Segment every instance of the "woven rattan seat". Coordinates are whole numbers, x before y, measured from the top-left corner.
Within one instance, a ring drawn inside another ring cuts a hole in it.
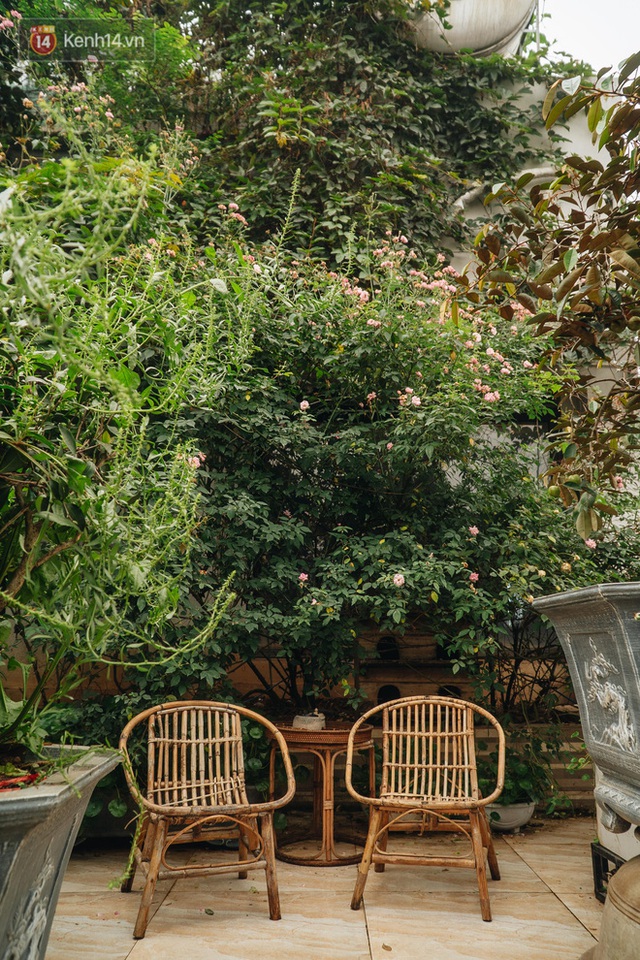
[[[490,921],[491,915],[486,872],[486,860],[493,879],[498,880],[500,875],[485,807],[500,795],[504,780],[504,734],[497,720],[480,706],[456,698],[419,696],[400,699],[375,707],[360,718],[351,730],[346,759],[346,786],[353,798],[372,807],[367,838],[351,904],[353,910],[360,908],[371,862],[377,872],[383,872],[386,863],[442,866],[465,866],[476,870],[483,920]],[[382,764],[380,788],[377,797],[363,797],[353,786],[352,775],[355,739],[361,726],[382,720]],[[458,831],[469,839],[470,853],[468,857],[427,856],[420,853],[387,852],[389,830],[414,830],[422,833],[434,831]],[[480,718],[498,732],[498,772],[494,789],[485,797],[480,794],[476,764],[475,721]]]
[[[140,866],[146,878],[134,933],[136,939],[144,938],[156,883],[160,879],[238,872],[240,878],[246,878],[248,870],[265,869],[270,918],[276,920],[281,917],[276,876],[272,812],[290,801],[295,791],[295,782],[287,745],[277,728],[263,717],[244,707],[209,701],[182,701],[159,705],[143,712],[131,720],[122,733],[120,742],[128,784],[134,799],[141,809],[141,826],[134,840],[134,868],[122,887],[123,893],[131,890],[136,867]],[[250,802],[246,789],[242,720],[261,725],[279,747],[288,784],[284,796],[266,802]],[[235,862],[215,860],[179,865],[168,863],[167,854],[173,844],[223,840],[237,838],[239,854]],[[147,761],[146,788],[142,788],[134,771],[135,743],[142,732],[146,745]]]

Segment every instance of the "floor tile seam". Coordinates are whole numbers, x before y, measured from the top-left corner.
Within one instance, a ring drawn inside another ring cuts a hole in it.
[[[564,909],[567,910],[582,927],[593,939],[595,944],[598,942],[598,938],[594,935],[587,925],[581,919],[569,905],[562,900],[561,896],[549,887],[549,889],[559,902]]]
[[[563,878],[557,879],[546,880],[538,869],[527,857],[521,853],[517,847],[511,844],[507,838],[504,838],[509,847],[529,870],[557,897],[562,900],[562,896],[578,896],[585,893],[582,887],[575,889],[565,890],[559,889],[564,886],[566,882]]]
[[[122,960],[131,960],[134,951],[140,941],[133,940],[132,945],[128,951],[124,956],[123,954]]]
[[[369,956],[369,960],[374,960],[373,953],[368,917],[365,898],[363,897],[361,908],[364,922],[365,932]]]
[[[551,893],[563,908],[568,911],[581,926],[594,940],[597,944],[597,939],[585,924],[569,905],[564,902],[561,896],[527,861],[520,853],[518,849],[508,841],[507,837],[503,838],[512,851],[516,854],[526,867],[531,870],[544,886],[549,893]]]

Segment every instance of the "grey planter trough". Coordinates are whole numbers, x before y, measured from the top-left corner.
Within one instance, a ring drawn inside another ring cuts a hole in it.
[[[99,748],[74,747],[58,749],[69,750],[80,758],[64,770],[53,774],[41,783],[22,789],[0,791],[0,957],[4,960],[44,960],[50,931],[65,870],[87,805],[96,784],[121,761],[118,751]]]

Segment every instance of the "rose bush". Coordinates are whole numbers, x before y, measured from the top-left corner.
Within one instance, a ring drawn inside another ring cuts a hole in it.
[[[183,427],[207,457],[198,475],[205,521],[196,547],[207,576],[217,583],[234,570],[238,602],[226,611],[221,632],[230,652],[252,665],[257,682],[275,707],[282,695],[301,708],[342,682],[349,688],[362,625],[371,621],[400,634],[418,613],[435,629],[457,668],[475,664],[509,628],[510,621],[534,594],[567,587],[596,576],[593,554],[570,536],[570,518],[540,484],[544,423],[553,415],[557,378],[537,365],[545,344],[531,335],[522,311],[508,323],[489,310],[482,317],[451,307],[453,270],[443,264],[432,274],[420,268],[406,236],[387,236],[372,250],[367,287],[312,261],[287,261],[274,247],[231,256],[223,246],[207,251],[224,286],[229,322],[251,332],[250,358],[225,383],[214,410],[194,411]]]

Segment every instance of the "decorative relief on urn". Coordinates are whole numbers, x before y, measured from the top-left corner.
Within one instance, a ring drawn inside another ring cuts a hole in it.
[[[25,900],[17,914],[13,918],[11,928],[8,934],[8,953],[4,955],[4,960],[37,960],[41,955],[41,944],[47,924],[47,911],[51,881],[55,868],[48,848],[38,881]]]
[[[600,742],[631,752],[637,749],[637,739],[631,722],[626,691],[623,686],[615,682],[614,677],[618,676],[620,672],[597,648],[591,636],[588,641],[594,655],[585,665],[587,702],[600,705],[603,724],[599,730],[594,717],[590,717],[592,731]]]

